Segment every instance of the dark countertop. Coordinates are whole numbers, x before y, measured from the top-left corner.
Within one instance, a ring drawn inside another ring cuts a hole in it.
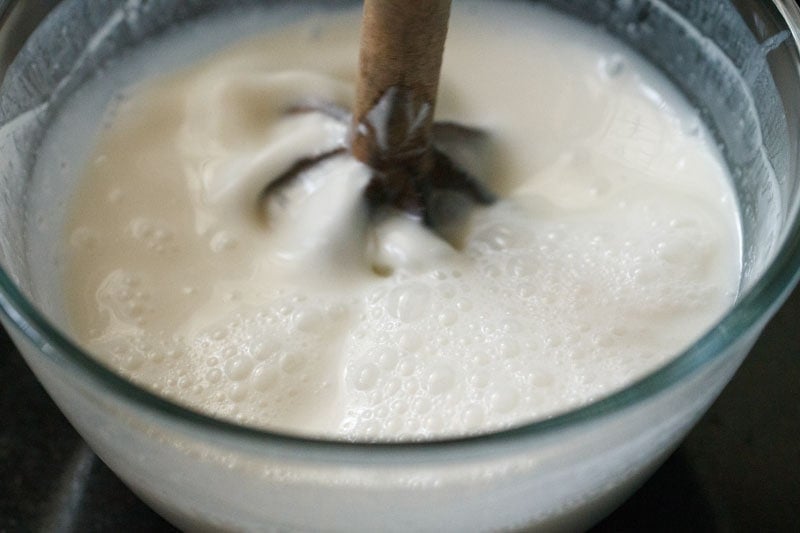
[[[800,531],[800,293],[798,289],[771,322],[747,360],[713,407],[656,474],[625,504],[595,528],[601,532],[638,531]],[[0,330],[0,515],[0,532],[33,531],[75,532],[142,532],[174,531],[168,524],[141,503],[87,447],[40,387],[3,330]]]

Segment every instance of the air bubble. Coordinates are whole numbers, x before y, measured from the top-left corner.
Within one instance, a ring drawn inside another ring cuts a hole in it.
[[[257,360],[265,361],[272,358],[281,352],[281,344],[273,340],[267,340],[260,343],[255,343],[250,349],[251,355]]]
[[[191,377],[189,376],[184,375],[179,378],[177,383],[177,387],[180,389],[184,390],[184,391],[188,389],[193,385],[193,381]]]
[[[382,369],[389,371],[392,370],[397,366],[399,359],[398,354],[393,350],[386,350],[382,351],[378,358],[378,363]]]
[[[399,435],[402,431],[403,427],[403,421],[399,419],[395,418],[391,418],[384,422],[384,429],[386,434],[395,436]]]
[[[300,330],[306,332],[317,332],[321,330],[324,324],[324,319],[322,313],[313,309],[302,309],[295,312],[292,318],[292,321],[295,327]]]
[[[414,372],[414,363],[407,359],[403,359],[400,363],[398,367],[399,372],[401,376],[407,376],[405,377],[411,376]]]
[[[390,315],[404,322],[412,322],[423,318],[427,311],[430,298],[430,290],[428,286],[420,283],[414,283],[399,287],[390,292],[387,298],[386,308]]]
[[[501,325],[501,329],[508,334],[514,335],[518,335],[523,332],[523,328],[521,324],[516,320],[512,319],[508,319],[503,321]]]
[[[509,340],[502,341],[499,345],[500,354],[506,358],[511,358],[516,357],[519,353],[519,345],[515,340],[507,339]]]
[[[437,414],[431,414],[424,420],[423,426],[426,431],[430,433],[440,433],[444,428],[444,422],[441,416]]]
[[[517,256],[509,259],[506,265],[506,273],[510,276],[520,278],[524,278],[532,276],[536,271],[535,261],[529,257],[521,257]]]
[[[133,371],[139,369],[143,364],[145,358],[139,353],[135,352],[131,352],[122,357],[122,365],[126,370]]]
[[[444,284],[440,287],[439,291],[442,297],[448,299],[455,297],[457,293],[455,287],[450,284]]]
[[[230,345],[232,346],[226,346],[222,351],[222,353],[223,357],[227,358],[231,358],[237,355],[239,351],[237,347],[234,345]]]
[[[171,347],[163,351],[164,356],[172,360],[182,358],[185,352],[183,348],[177,346],[175,347]]]
[[[417,397],[412,403],[411,409],[414,413],[419,414],[425,414],[429,412],[432,407],[432,403],[428,398],[424,397]]]
[[[479,366],[483,366],[487,365],[490,361],[490,357],[484,352],[476,352],[472,354],[471,362]]]
[[[416,379],[412,377],[407,377],[409,378],[401,382],[401,388],[405,394],[410,397],[414,395],[419,390],[419,385]]]
[[[327,307],[326,311],[327,315],[331,320],[338,321],[344,319],[347,315],[347,309],[344,305],[340,304],[334,304]]]
[[[438,320],[441,325],[447,327],[451,326],[457,322],[458,316],[454,311],[448,309],[441,312],[438,316]]]
[[[421,336],[417,333],[413,331],[406,331],[401,334],[399,341],[399,347],[403,350],[407,352],[416,352],[422,345],[422,340]]]
[[[457,300],[456,305],[457,309],[460,311],[466,312],[470,311],[473,307],[473,305],[471,301],[466,299],[461,299]]]
[[[242,402],[248,395],[248,391],[247,387],[240,383],[234,383],[230,388],[228,392],[228,396],[230,400],[236,403]]]
[[[462,422],[466,428],[475,429],[480,428],[483,424],[485,416],[484,415],[484,411],[482,407],[478,405],[471,405],[464,410],[461,416]]]
[[[453,387],[455,380],[453,371],[451,368],[442,366],[432,371],[428,377],[428,388],[429,392],[435,395],[439,395],[448,391]]]
[[[386,381],[383,387],[382,391],[385,398],[390,398],[394,396],[401,388],[401,384],[400,380],[396,378],[393,378]]]
[[[206,379],[209,383],[214,384],[219,383],[222,379],[223,375],[222,371],[218,368],[214,367],[209,370],[206,374]]]
[[[368,363],[356,370],[354,378],[354,385],[357,390],[364,391],[372,390],[377,384],[380,373],[378,369],[374,364]]]
[[[545,339],[545,343],[547,347],[554,348],[560,347],[563,343],[563,339],[560,335],[554,334],[549,336]]]
[[[245,357],[234,357],[226,362],[225,367],[225,372],[228,377],[229,378],[234,381],[240,381],[246,379],[250,374],[253,368],[252,360]]]
[[[260,391],[264,391],[272,388],[279,383],[279,375],[277,370],[272,365],[261,364],[256,367],[252,373],[251,382],[256,389]]]
[[[496,279],[501,277],[501,269],[495,265],[491,264],[487,264],[484,268],[484,273],[487,277]]]
[[[489,385],[489,378],[487,374],[483,373],[479,373],[471,376],[469,382],[472,386],[479,389],[484,388]]]
[[[509,389],[502,389],[494,392],[490,398],[490,404],[493,411],[499,413],[507,413],[514,409],[518,402],[518,395],[516,391]]]

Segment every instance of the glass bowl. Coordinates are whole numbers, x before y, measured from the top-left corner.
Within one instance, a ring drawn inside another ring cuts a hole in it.
[[[219,10],[258,4],[273,6],[289,2],[244,0],[180,0],[120,1],[64,0],[49,13],[47,3],[0,2],[0,62],[5,73],[0,95],[0,149],[4,155],[0,175],[0,303],[3,324],[50,395],[98,455],[145,501],[174,524],[188,530],[418,530],[575,529],[589,526],[623,500],[666,458],[731,378],[764,326],[797,282],[800,259],[798,208],[800,201],[800,76],[798,54],[800,11],[793,1],[587,0],[551,0],[545,3],[598,26],[630,45],[668,76],[700,111],[730,167],[742,215],[743,266],[737,303],[713,328],[667,365],[604,399],[546,420],[480,436],[415,443],[351,443],[298,437],[248,428],[211,418],[164,400],[123,379],[93,359],[69,338],[55,300],[58,288],[38,273],[56,268],[40,251],[32,205],[40,194],[59,194],[31,179],[37,148],[58,104],[107,61],[139,42]],[[308,2],[309,9],[348,6],[348,1]]]

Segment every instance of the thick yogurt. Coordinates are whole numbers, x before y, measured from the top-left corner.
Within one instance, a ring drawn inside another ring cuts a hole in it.
[[[484,129],[493,138],[492,154],[482,154],[484,181],[502,200],[472,210],[458,237],[446,240],[400,213],[370,217],[361,195],[370,171],[348,156],[333,157],[265,200],[260,192],[294,161],[346,144],[348,124],[321,113],[286,114],[297,103],[324,101],[350,107],[353,99],[358,40],[358,13],[308,19],[234,47],[178,73],[144,82],[110,112],[75,193],[65,237],[68,261],[64,280],[65,307],[76,337],[97,357],[132,380],[185,405],[246,424],[290,432],[353,439],[407,439],[478,433],[549,416],[599,398],[664,364],[711,326],[736,297],[740,253],[736,207],[723,165],[696,114],[664,79],[615,41],[544,9],[494,3],[489,7],[455,6],[445,55],[437,117]],[[100,80],[86,87],[74,113],[97,114],[92,92],[109,92]],[[48,146],[74,133],[62,125],[50,133]]]

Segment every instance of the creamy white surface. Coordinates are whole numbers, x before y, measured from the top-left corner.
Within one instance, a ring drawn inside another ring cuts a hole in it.
[[[292,161],[344,143],[348,126],[320,114],[286,116],[283,109],[299,101],[320,99],[350,106],[357,58],[358,14],[309,20],[236,47],[179,74],[142,85],[113,110],[75,195],[67,233],[66,307],[77,337],[98,357],[131,379],[182,403],[244,423],[298,433],[336,435],[346,438],[414,438],[479,432],[545,417],[603,396],[666,362],[708,328],[733,301],[738,280],[739,250],[735,203],[722,165],[693,112],[657,73],[613,41],[545,10],[495,4],[455,11],[447,46],[437,117],[487,129],[496,147],[487,165],[486,182],[503,200],[472,212],[460,251],[402,215],[370,223],[360,195],[369,171],[345,155],[328,161],[263,206],[258,193]],[[74,133],[62,127],[51,139]]]

